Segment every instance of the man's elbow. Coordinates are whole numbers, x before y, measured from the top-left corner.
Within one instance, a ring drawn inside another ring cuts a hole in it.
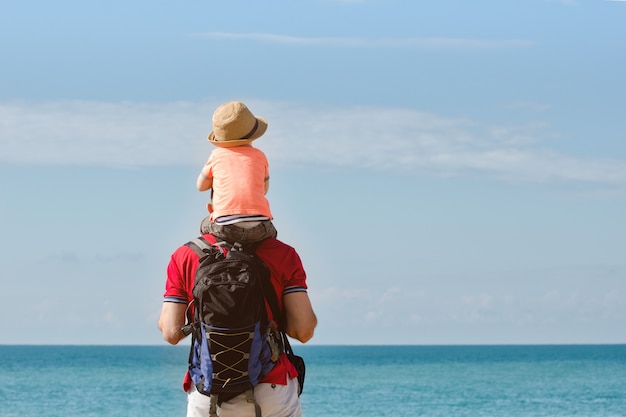
[[[176,345],[182,339],[180,330],[176,331],[162,331],[163,339],[172,345]]]
[[[299,332],[295,335],[295,339],[302,343],[307,343],[314,335],[314,329],[310,329],[310,331],[303,332]]]
[[[305,326],[299,326],[298,328],[290,329],[292,331],[287,331],[288,335],[302,343],[306,343],[313,338],[315,329],[317,325],[317,319],[315,318],[309,323]]]
[[[172,345],[176,345],[183,338],[182,333],[180,329],[171,328],[165,325],[160,320],[158,323],[158,327],[162,334],[163,339],[167,342]]]

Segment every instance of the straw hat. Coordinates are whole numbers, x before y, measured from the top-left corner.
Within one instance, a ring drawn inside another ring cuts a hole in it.
[[[253,115],[244,103],[234,101],[222,105],[215,110],[212,120],[214,129],[208,136],[208,141],[217,146],[222,147],[233,147],[247,144],[258,138],[264,134],[267,128],[267,122],[264,118]]]

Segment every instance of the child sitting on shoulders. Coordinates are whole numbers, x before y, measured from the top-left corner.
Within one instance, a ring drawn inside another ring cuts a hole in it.
[[[212,118],[213,130],[208,136],[208,141],[217,146],[210,155],[197,180],[197,187],[199,191],[211,190],[211,203],[206,205],[210,214],[201,223],[200,230],[202,234],[208,233],[230,242],[250,243],[259,242],[267,238],[277,236],[277,232],[273,224],[268,200],[265,196],[269,187],[269,174],[267,158],[261,150],[252,146],[251,142],[262,136],[267,128],[267,122],[263,117],[254,116],[244,103],[234,101],[219,106],[215,111]]]

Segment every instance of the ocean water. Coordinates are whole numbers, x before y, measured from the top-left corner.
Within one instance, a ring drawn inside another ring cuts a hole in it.
[[[293,349],[306,359],[307,369],[304,392],[301,398],[305,417],[393,416],[474,417],[558,416],[611,417],[626,416],[626,345],[502,346],[298,346]],[[0,346],[0,417],[52,417],[129,416],[172,417],[185,415],[186,397],[180,388],[189,349],[180,346]]]

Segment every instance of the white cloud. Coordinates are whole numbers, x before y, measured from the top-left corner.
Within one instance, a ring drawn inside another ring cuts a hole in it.
[[[269,120],[269,131],[257,144],[266,152],[273,168],[309,165],[341,167],[434,176],[474,176],[503,180],[533,182],[565,181],[602,183],[607,185],[626,184],[626,161],[620,159],[576,157],[541,147],[542,139],[551,134],[546,123],[529,123],[522,125],[487,125],[468,119],[449,117],[407,108],[359,107],[315,107],[292,103],[247,100],[250,109]],[[56,102],[0,102],[0,163],[17,164],[121,166],[127,167],[179,165],[197,166],[203,163],[212,147],[204,140],[210,129],[212,112],[219,103],[210,101],[161,103],[110,103],[79,101],[60,101]]]
[[[15,164],[91,165],[112,166],[142,166],[187,164],[193,159],[194,151],[202,151],[202,136],[210,131],[211,115],[215,107],[209,103],[176,102],[172,103],[135,103],[127,102],[115,103],[80,101],[60,101],[56,102],[13,102],[0,104],[0,114],[4,115],[0,121],[0,161]]]
[[[464,38],[431,37],[417,38],[376,38],[372,39],[355,37],[304,37],[263,33],[204,32],[191,35],[196,37],[225,40],[248,40],[287,45],[320,45],[342,47],[390,48],[452,48],[475,49],[508,48],[528,47],[533,45],[533,41],[516,39],[500,40]]]

